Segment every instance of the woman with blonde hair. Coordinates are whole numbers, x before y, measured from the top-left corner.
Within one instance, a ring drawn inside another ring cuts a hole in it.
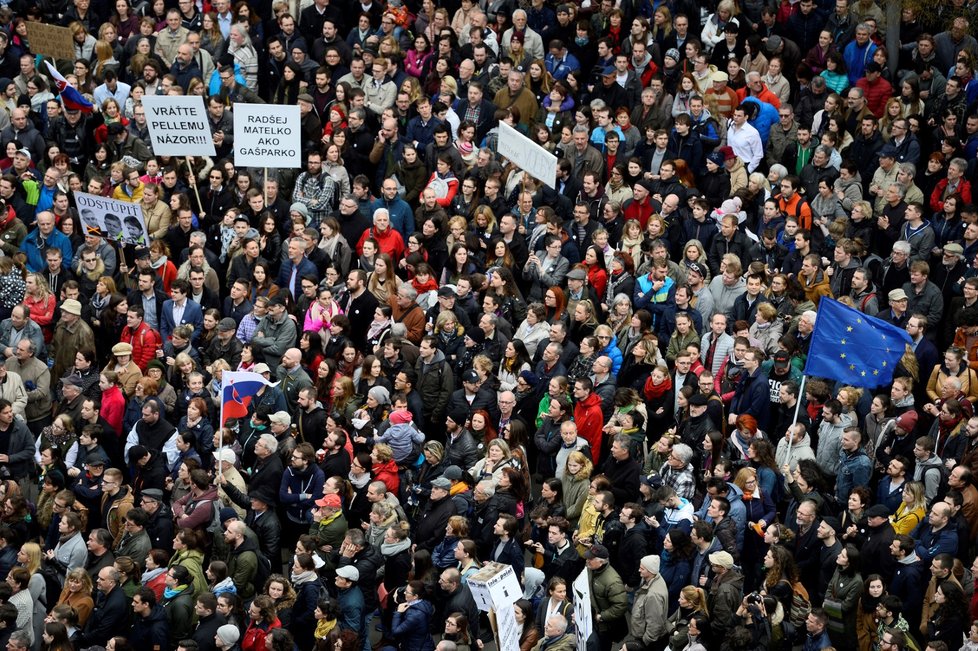
[[[702,588],[689,585],[680,590],[678,600],[678,607],[669,617],[672,631],[669,638],[668,647],[671,651],[682,651],[687,648],[691,651],[702,646],[697,647],[690,643],[689,620],[695,617],[698,622],[709,615],[708,606],[708,601],[706,593]]]
[[[507,442],[499,438],[487,442],[485,456],[469,469],[469,473],[475,481],[488,480],[497,485],[502,475],[504,467],[515,467],[515,462]]]
[[[49,344],[53,336],[54,327],[53,322],[57,301],[55,296],[50,290],[48,283],[43,274],[34,272],[27,275],[26,280],[26,293],[22,302],[29,308],[31,320],[41,327],[45,342]]]
[[[926,500],[924,486],[922,482],[911,481],[904,484],[901,503],[894,514],[890,516],[890,523],[897,535],[902,534],[909,535],[926,516]]]
[[[583,556],[593,543],[598,529],[598,521],[599,515],[593,504],[593,499],[599,492],[611,490],[612,483],[605,474],[598,474],[590,478],[587,493],[578,522],[577,550]]]
[[[566,516],[573,526],[581,516],[588,495],[589,482],[594,466],[588,456],[578,450],[574,450],[567,455],[562,480],[562,502]]]
[[[92,597],[94,587],[91,577],[83,567],[77,567],[67,573],[64,586],[56,605],[67,604],[74,609],[78,617],[78,626],[82,629],[88,620],[94,608],[94,601]]]

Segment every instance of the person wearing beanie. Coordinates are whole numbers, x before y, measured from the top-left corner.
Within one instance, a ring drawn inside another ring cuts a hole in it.
[[[224,624],[218,628],[214,639],[214,643],[217,649],[221,651],[240,651],[240,647],[237,642],[240,638],[240,632],[237,626],[230,624]]]
[[[383,432],[377,437],[357,437],[356,441],[364,443],[371,447],[377,443],[384,443],[390,446],[393,456],[393,460],[398,464],[408,461],[414,456],[414,444],[420,445],[424,442],[425,436],[413,422],[413,415],[406,409],[398,409],[390,413],[389,420],[389,426],[384,429],[382,425],[378,430]]]
[[[669,635],[668,610],[668,587],[659,573],[660,567],[660,557],[656,555],[646,555],[640,561],[638,571],[641,583],[635,593],[628,629],[626,645],[631,641],[640,642],[642,648],[648,649],[660,647],[659,641]],[[631,505],[637,507],[641,513],[639,505]]]
[[[445,455],[444,462],[448,465],[455,465],[461,468],[470,468],[478,462],[480,455],[479,447],[472,434],[466,427],[469,415],[469,410],[461,405],[454,405],[448,412],[445,425],[446,431]]]

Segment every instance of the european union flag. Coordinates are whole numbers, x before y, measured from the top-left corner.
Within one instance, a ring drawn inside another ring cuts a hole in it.
[[[833,299],[823,298],[819,306],[804,374],[828,378],[855,386],[872,388],[890,383],[895,369],[911,340],[909,335],[905,330],[877,318],[868,316]]]

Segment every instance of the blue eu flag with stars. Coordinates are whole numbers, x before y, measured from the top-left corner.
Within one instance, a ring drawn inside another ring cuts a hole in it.
[[[819,305],[804,373],[808,375],[827,378],[855,386],[871,388],[891,383],[894,371],[912,338],[906,331],[885,321],[864,314],[835,300],[823,298]]]

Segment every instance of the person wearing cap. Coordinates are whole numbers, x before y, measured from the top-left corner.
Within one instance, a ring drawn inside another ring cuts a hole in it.
[[[618,572],[611,566],[609,549],[600,544],[593,544],[584,555],[591,591],[591,597],[602,651],[609,651],[624,622],[628,604],[628,597],[625,586]]]
[[[499,412],[495,392],[485,385],[477,372],[472,369],[463,372],[460,377],[462,388],[457,389],[451,394],[445,412],[450,413],[460,408],[469,413],[482,409],[489,413],[491,422],[498,421]]]
[[[709,554],[708,559],[713,577],[708,589],[708,602],[711,619],[711,626],[715,639],[722,639],[736,624],[736,613],[742,601],[744,578],[739,569],[735,566],[733,557],[727,551],[719,551]]]
[[[452,481],[442,476],[432,480],[430,497],[426,504],[414,529],[414,538],[418,549],[426,549],[431,552],[445,536],[445,527],[450,517],[456,514],[456,504],[449,496],[452,485]],[[491,524],[496,524],[494,519]]]
[[[635,592],[625,645],[629,650],[633,648],[652,649],[661,647],[660,640],[669,635],[668,601],[669,597],[667,584],[660,574],[660,557],[656,555],[647,555],[642,557],[636,570],[641,582]],[[640,647],[633,647],[631,643],[640,643]]]
[[[717,102],[718,114],[727,119],[731,117],[733,110],[739,103],[736,91],[728,86],[729,77],[727,73],[722,70],[718,70],[711,75],[712,86],[705,93],[706,96],[715,98]],[[726,59],[723,60],[724,69],[726,65]]]
[[[95,350],[95,343],[94,334],[90,326],[81,317],[82,306],[78,300],[72,299],[65,299],[61,305],[61,317],[57,324],[51,345],[54,361],[51,373],[53,377],[61,378],[73,367],[78,351]]]
[[[236,369],[240,363],[243,344],[236,336],[238,324],[232,317],[225,317],[219,321],[216,335],[212,339],[203,355],[203,363],[208,366],[219,359],[227,361],[231,369]]]
[[[348,522],[343,512],[341,499],[338,494],[331,493],[325,495],[315,502],[313,513],[313,523],[308,533],[316,538],[318,546],[323,549],[340,549],[348,527]]]

